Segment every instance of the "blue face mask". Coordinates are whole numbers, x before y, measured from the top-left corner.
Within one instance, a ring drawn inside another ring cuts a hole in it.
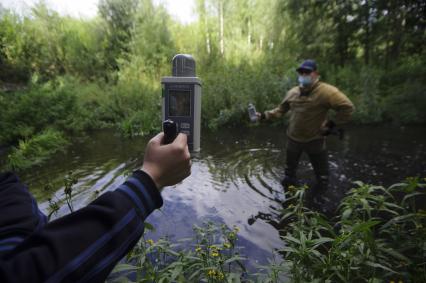
[[[312,80],[311,76],[300,76],[299,74],[298,79],[298,81],[301,86],[304,87],[308,87],[312,84]]]

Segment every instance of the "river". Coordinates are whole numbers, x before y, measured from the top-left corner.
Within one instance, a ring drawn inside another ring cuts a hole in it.
[[[285,147],[286,137],[283,129],[266,126],[229,129],[220,130],[214,133],[203,131],[201,142],[201,152],[192,155],[192,175],[182,182],[172,187],[167,187],[163,192],[164,204],[162,209],[154,212],[147,221],[155,226],[156,232],[148,232],[148,238],[156,239],[167,234],[172,240],[192,236],[193,224],[202,225],[206,220],[230,226],[237,225],[240,229],[238,244],[244,248],[242,252],[250,259],[250,265],[257,263],[263,264],[272,256],[272,252],[283,245],[275,225],[285,196],[280,182],[284,169]],[[331,173],[331,187],[327,194],[329,202],[336,205],[355,180],[387,186],[410,176],[426,176],[426,132],[424,127],[354,126],[346,131],[345,137],[341,140],[334,136],[328,138],[329,162]],[[47,199],[63,200],[63,178],[71,170],[78,179],[78,183],[73,188],[74,209],[81,208],[103,192],[114,189],[126,179],[125,175],[141,165],[145,146],[149,138],[143,137],[124,139],[109,130],[103,130],[75,140],[65,153],[58,153],[52,160],[40,167],[36,167],[22,174],[22,180],[27,183],[38,200],[43,211],[47,213],[49,205]],[[299,178],[308,184],[313,184],[314,180],[312,169],[306,156],[303,156],[299,168]],[[64,203],[55,217],[69,213],[68,208]]]

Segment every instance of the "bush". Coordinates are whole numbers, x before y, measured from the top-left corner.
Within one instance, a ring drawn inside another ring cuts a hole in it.
[[[28,139],[24,140],[20,140],[18,146],[13,148],[11,152],[7,158],[7,167],[12,170],[19,171],[41,163],[46,160],[59,150],[63,150],[67,144],[66,140],[60,132],[50,129],[47,130]]]
[[[283,239],[287,245],[282,251],[292,278],[293,282],[385,282],[401,280],[405,282],[426,282],[426,264],[424,256],[426,249],[424,242],[426,235],[426,214],[416,206],[417,200],[425,197],[426,179],[414,178],[408,178],[405,182],[386,188],[364,184],[357,181],[357,187],[351,190],[341,203],[337,216],[333,219],[329,220],[319,213],[303,207],[303,200],[306,188],[294,189],[294,195],[285,202],[282,220],[288,223]]]
[[[259,112],[274,107],[280,103],[288,89],[293,86],[291,81],[288,77],[280,78],[269,70],[271,69],[261,63],[249,63],[244,61],[238,64],[227,62],[221,64],[217,63],[211,63],[211,65],[202,67],[200,73],[203,82],[202,111],[203,125],[212,129],[217,129],[223,126],[228,126],[247,125],[250,123],[247,112],[248,103],[253,103]]]
[[[195,236],[188,244],[193,248],[184,250],[179,248],[179,244],[171,243],[169,239],[163,238],[155,242],[153,240],[143,238],[129,254],[125,260],[129,263],[123,264],[118,264],[113,271],[108,282],[121,282],[130,280],[125,276],[136,273],[136,282],[239,282],[245,269],[242,262],[246,259],[239,255],[239,249],[236,245],[238,228],[230,229],[223,225],[220,228],[212,223],[208,223],[203,227],[194,226]]]

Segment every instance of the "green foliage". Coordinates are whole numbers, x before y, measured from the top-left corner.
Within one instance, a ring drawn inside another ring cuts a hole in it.
[[[293,196],[286,201],[287,206],[284,210],[282,220],[288,224],[283,239],[287,244],[282,250],[284,256],[286,260],[285,264],[289,270],[294,282],[385,282],[402,280],[406,282],[424,282],[426,278],[426,263],[424,258],[425,250],[424,240],[426,236],[426,214],[416,206],[416,198],[425,197],[424,190],[426,186],[425,179],[415,178],[408,178],[405,182],[385,188],[378,186],[367,185],[357,181],[357,188],[352,189],[342,201],[337,215],[334,220],[329,220],[322,215],[304,207],[303,202],[306,188],[293,189]]]
[[[67,142],[61,133],[52,129],[48,129],[48,130],[36,135],[29,139],[25,140],[20,140],[18,146],[13,148],[11,152],[7,158],[7,166],[11,169],[16,171],[28,168],[34,165],[40,164],[51,156],[56,152],[63,149],[67,144]]]
[[[160,130],[160,78],[170,74],[171,57],[178,53],[190,53],[196,58],[197,74],[203,82],[202,125],[212,129],[248,125],[247,104],[254,103],[258,111],[274,108],[281,101],[287,90],[295,84],[295,68],[299,61],[309,57],[317,60],[323,80],[335,85],[348,95],[355,105],[354,121],[358,123],[371,123],[392,122],[402,124],[426,122],[425,49],[419,47],[424,40],[424,5],[417,1],[409,1],[402,6],[393,1],[361,1],[232,0],[198,0],[195,5],[199,20],[185,26],[173,20],[162,5],[157,5],[151,0],[104,0],[99,3],[99,16],[90,20],[61,16],[42,2],[34,6],[29,13],[21,15],[1,8],[0,17],[0,145],[16,144],[20,139],[28,139],[44,130],[48,126],[69,134],[77,134],[85,130],[114,126],[125,136],[129,137]]]
[[[424,123],[426,122],[426,113],[424,110],[426,106],[426,98],[424,94],[426,93],[426,86],[423,79],[426,77],[426,69],[424,66],[425,57],[415,56],[410,56],[399,65],[398,65],[393,68],[382,77],[381,83],[381,87],[383,90],[384,102],[387,118],[401,124]]]
[[[136,273],[136,282],[282,282],[286,276],[291,282],[396,282],[425,282],[426,276],[425,248],[424,241],[426,234],[426,213],[418,208],[419,199],[425,197],[426,179],[408,178],[403,182],[387,188],[355,182],[356,187],[349,191],[339,207],[338,212],[332,220],[319,213],[305,207],[304,202],[309,188],[305,186],[300,188],[290,187],[289,196],[284,203],[281,220],[285,227],[281,232],[285,246],[279,251],[285,260],[272,259],[266,266],[259,266],[257,271],[249,272],[244,266],[244,257],[240,254],[237,239],[238,228],[229,229],[224,226],[220,228],[210,223],[203,227],[194,226],[195,236],[190,239],[183,239],[173,243],[166,237],[156,242],[143,238],[127,257],[126,263],[118,264],[113,271],[110,282],[122,282],[130,280],[125,276]],[[185,243],[190,248],[182,248],[181,243]],[[150,224],[146,228],[153,229]]]
[[[136,273],[136,282],[240,282],[244,272],[246,271],[243,264],[245,258],[241,256],[237,245],[237,238],[238,228],[234,226],[231,230],[223,224],[220,228],[212,223],[208,223],[202,227],[194,226],[195,236],[191,239],[182,239],[177,243],[173,243],[167,238],[162,238],[155,242],[153,240],[142,238],[136,246],[127,256],[126,263],[117,265],[114,269],[109,282],[130,282],[126,276]],[[182,250],[181,245],[187,243],[191,248]]]
[[[374,123],[383,122],[386,106],[381,95],[379,86],[381,80],[385,74],[384,70],[366,66],[356,67],[358,66],[346,66],[348,67],[334,68],[325,71],[325,80],[336,86],[351,99],[355,106],[356,110],[353,116],[353,120],[358,123]]]
[[[77,129],[85,129],[89,121],[85,121],[84,116],[83,109],[79,107],[77,103],[78,99],[75,87],[75,81],[65,78],[59,78],[43,84],[36,85],[28,90],[23,90],[15,92],[6,92],[0,93],[0,106],[4,110],[0,112],[0,130],[1,134],[0,139],[0,144],[6,144],[14,142],[19,139],[28,138],[38,133],[47,127],[51,127],[66,131],[71,131]]]
[[[63,181],[64,185],[64,189],[65,201],[69,209],[70,213],[74,212],[73,203],[73,186],[78,183],[78,179],[76,175],[71,171],[64,177]],[[63,201],[55,197],[55,199],[49,198],[48,199],[49,206],[48,209],[48,214],[47,216],[49,220],[50,220],[52,216],[56,214],[58,212]],[[49,183],[45,185],[44,189],[47,193],[48,192],[52,191],[52,185]]]
[[[286,92],[292,85],[292,81],[287,77],[282,78],[276,75],[269,69],[261,63],[253,64],[244,61],[239,64],[213,64],[201,68],[200,75],[203,79],[203,95],[202,99],[203,115],[203,125],[213,129],[217,129],[223,126],[234,126],[249,123],[247,108],[249,103],[253,103],[259,110],[272,108],[281,102]]]

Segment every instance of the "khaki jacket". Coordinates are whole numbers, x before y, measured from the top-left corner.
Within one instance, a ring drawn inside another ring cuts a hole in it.
[[[269,111],[265,111],[265,119],[278,118],[289,112],[290,113],[289,124],[287,131],[287,135],[293,140],[301,142],[307,142],[324,137],[321,134],[321,129],[327,121],[327,116],[330,109],[334,110],[336,114],[334,121],[338,126],[349,121],[354,110],[354,105],[347,97],[334,86],[321,82],[317,81],[311,88],[302,92],[300,87],[295,87],[288,91],[286,96],[278,107]]]

